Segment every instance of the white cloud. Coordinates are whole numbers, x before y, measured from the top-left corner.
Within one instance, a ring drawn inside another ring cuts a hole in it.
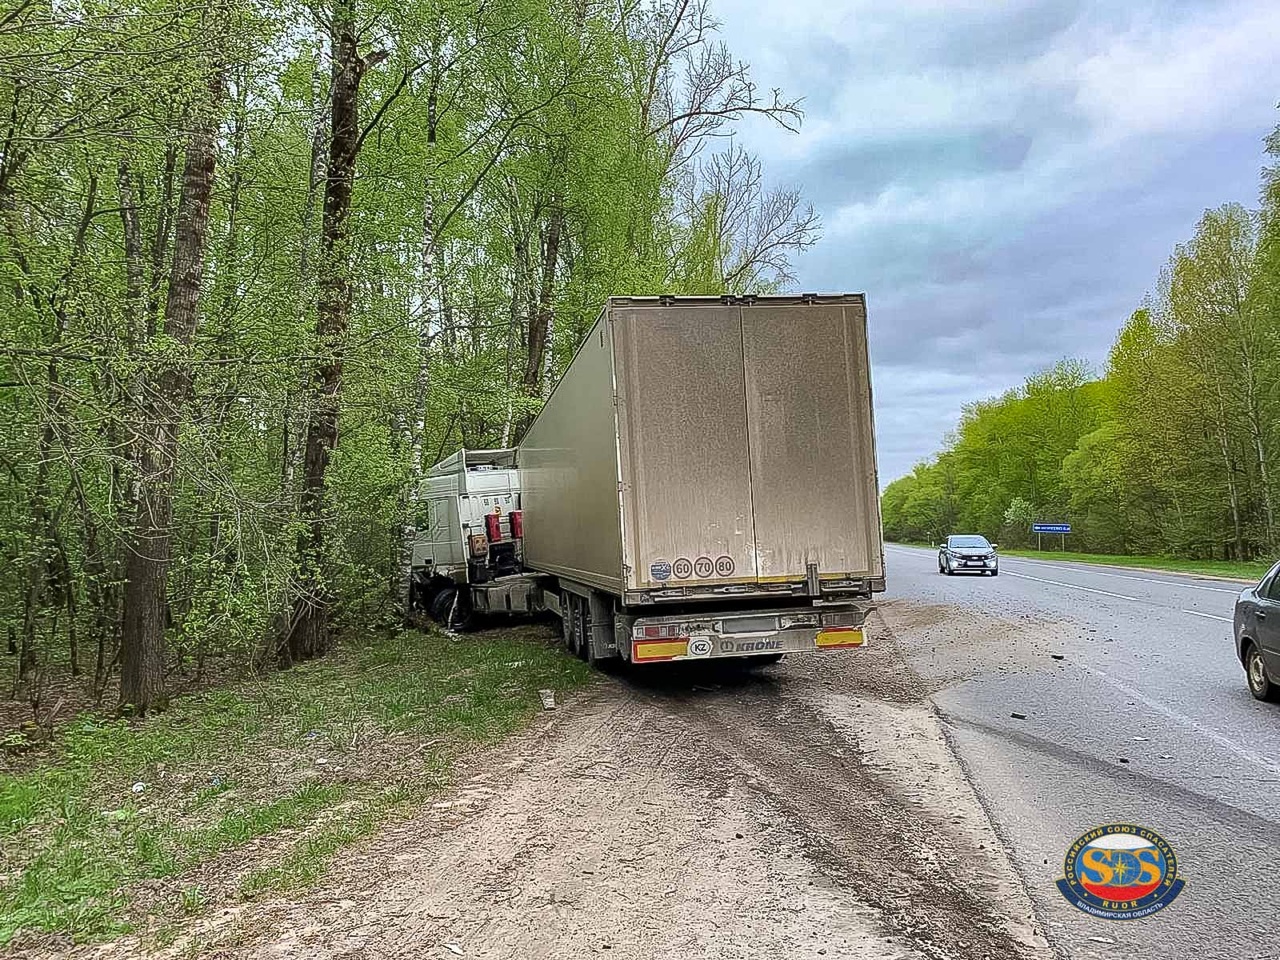
[[[1216,9],[1206,5],[1203,16],[1180,22],[1143,16],[1126,31],[1107,37],[1093,31],[1036,65],[1043,76],[1061,74],[1070,77],[1076,91],[1074,103],[1100,142],[1133,141],[1157,134],[1194,135],[1225,129],[1248,129],[1267,118],[1280,92],[1276,82],[1280,67],[1280,3],[1234,3]],[[1088,42],[1098,43],[1091,51]]]
[[[882,480],[890,480],[936,450],[964,403],[1000,391],[1067,354],[1102,360],[1116,330],[1149,287],[1175,243],[1187,238],[1204,208],[1230,201],[1255,202],[1263,136],[1275,127],[1280,61],[1280,1],[1273,0],[961,0],[844,0],[792,0],[783,8],[747,0],[718,0],[716,9],[734,54],[753,63],[758,83],[807,98],[806,126],[794,137],[758,120],[744,124],[743,137],[775,180],[801,185],[821,201],[826,239],[797,263],[803,289],[865,290],[871,307]]]

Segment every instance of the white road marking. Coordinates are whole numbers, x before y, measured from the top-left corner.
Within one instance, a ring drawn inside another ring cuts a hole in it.
[[[1192,615],[1201,617],[1230,623],[1234,621],[1231,619],[1233,618],[1210,614],[1188,609],[1183,609],[1181,612]]]
[[[1025,563],[1056,567],[1066,566],[1079,573],[1133,581],[1160,584],[1204,591],[1232,594],[1238,594],[1239,590],[1185,582],[1185,579],[1174,580],[1135,576],[1108,572],[1104,569],[1105,565],[1096,565],[1082,564],[1072,565],[1072,561],[1048,561],[1025,557],[1001,556],[1002,563]],[[908,548],[890,544],[891,549],[912,550],[925,550],[928,548]],[[1171,570],[1169,575],[1186,578],[1194,576],[1193,574],[1181,574]]]
[[[1142,577],[1105,572],[1100,569],[1094,570],[1091,565],[1084,568],[1078,566],[1069,568],[1081,573],[1140,582],[1153,583],[1212,592],[1226,593],[1234,595],[1240,593],[1238,590],[1206,586],[1198,584],[1187,583],[1180,580],[1171,580]],[[1002,557],[1002,562],[1029,563],[1050,566],[1068,565],[1071,561],[1044,561],[1023,557]],[[1179,575],[1172,571],[1173,575]]]
[[[1199,722],[1195,719],[1143,694],[1139,691],[1101,671],[1083,664],[1077,664],[1082,669],[1169,719],[1191,728],[1230,752],[1247,761],[1262,767],[1275,775],[1280,775],[1280,764],[1268,757],[1242,746],[1224,734]]]
[[[1005,570],[1005,575],[1041,583],[1056,585],[1134,602],[1147,603],[1151,601],[1140,598],[1124,595],[1071,583],[1040,578]]]
[[[1004,575],[1040,583],[1054,585],[1138,603],[1144,603],[1159,607],[1163,606],[1151,598],[1139,598],[1072,583],[1036,577],[1011,571],[1005,568]],[[1232,618],[1188,609],[1181,609],[1183,613],[1195,616],[1229,623],[1233,622]],[[1160,581],[1153,580],[1145,582],[1169,583],[1173,585],[1181,585],[1167,581]],[[1127,577],[1119,577],[1123,579],[1145,580],[1145,578]],[[1229,592],[1234,593],[1236,591],[1221,591],[1216,588],[1200,588],[1214,590],[1218,592]],[[1046,562],[1044,565],[1053,565]]]

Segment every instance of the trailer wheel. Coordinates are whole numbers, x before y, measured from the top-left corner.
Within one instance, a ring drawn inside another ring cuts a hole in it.
[[[560,598],[562,640],[567,650],[577,652],[574,638],[574,618],[573,595],[565,591],[561,591]]]
[[[584,661],[590,661],[590,614],[588,601],[578,595],[573,595],[574,611],[574,654]]]

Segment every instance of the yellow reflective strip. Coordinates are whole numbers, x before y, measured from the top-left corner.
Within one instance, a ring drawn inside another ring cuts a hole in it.
[[[672,641],[635,641],[633,647],[633,654],[636,659],[642,660],[646,659],[667,658],[687,655],[688,640],[674,640]]]
[[[865,635],[861,629],[834,629],[820,631],[815,639],[818,647],[835,646],[859,646],[865,644]]]

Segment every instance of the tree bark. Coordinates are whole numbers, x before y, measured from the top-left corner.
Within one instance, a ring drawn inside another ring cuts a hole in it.
[[[129,350],[137,349],[143,332],[145,270],[143,260],[142,230],[134,192],[132,171],[127,158],[120,158],[117,169],[117,179],[124,244],[124,257],[126,272],[126,302],[128,322],[126,330],[126,345]]]
[[[162,179],[162,193],[150,250],[151,262],[151,275],[147,301],[146,330],[147,337],[154,336],[157,318],[160,308],[160,293],[165,283],[164,262],[173,226],[173,188],[176,169],[177,149],[174,145],[169,145],[166,150]]]
[[[172,537],[173,493],[179,422],[189,392],[191,368],[180,356],[166,359],[153,382],[146,384],[140,399],[140,434],[138,444],[139,493],[135,520],[126,550],[121,649],[121,708],[140,715],[166,706],[164,673],[167,582]],[[221,99],[223,79],[220,68],[210,79],[210,101],[196,121],[185,158],[176,222],[171,278],[164,311],[164,333],[184,349],[192,343],[197,325],[216,161],[216,112]]]
[[[545,354],[548,348],[548,338],[553,322],[553,309],[556,273],[565,218],[563,200],[558,195],[552,202],[543,255],[542,271],[537,310],[529,325],[527,361],[523,380],[526,394],[539,397]]]
[[[358,111],[359,85],[366,69],[386,55],[377,53],[367,60],[358,55],[356,0],[335,0],[332,19],[331,129],[324,192],[316,326],[316,351],[319,358],[313,371],[308,419],[303,454],[303,483],[300,501],[302,526],[297,545],[297,593],[288,622],[277,648],[277,659],[283,666],[325,654],[329,641],[328,614],[333,600],[323,575],[327,523],[326,502],[326,478],[330,455],[337,441],[344,354],[352,302],[350,259],[347,237],[356,161],[361,141]]]
[[[436,62],[433,67],[427,102],[426,169],[423,188],[423,238],[421,250],[421,314],[417,331],[417,367],[413,389],[411,422],[409,428],[409,483],[402,491],[396,520],[392,530],[392,542],[398,544],[397,569],[392,594],[400,608],[408,614],[411,597],[410,585],[415,527],[413,503],[420,487],[424,471],[424,452],[430,383],[432,342],[439,312],[439,288],[436,265],[439,240],[436,229],[435,196],[435,152],[438,130],[439,48],[432,51]]]

